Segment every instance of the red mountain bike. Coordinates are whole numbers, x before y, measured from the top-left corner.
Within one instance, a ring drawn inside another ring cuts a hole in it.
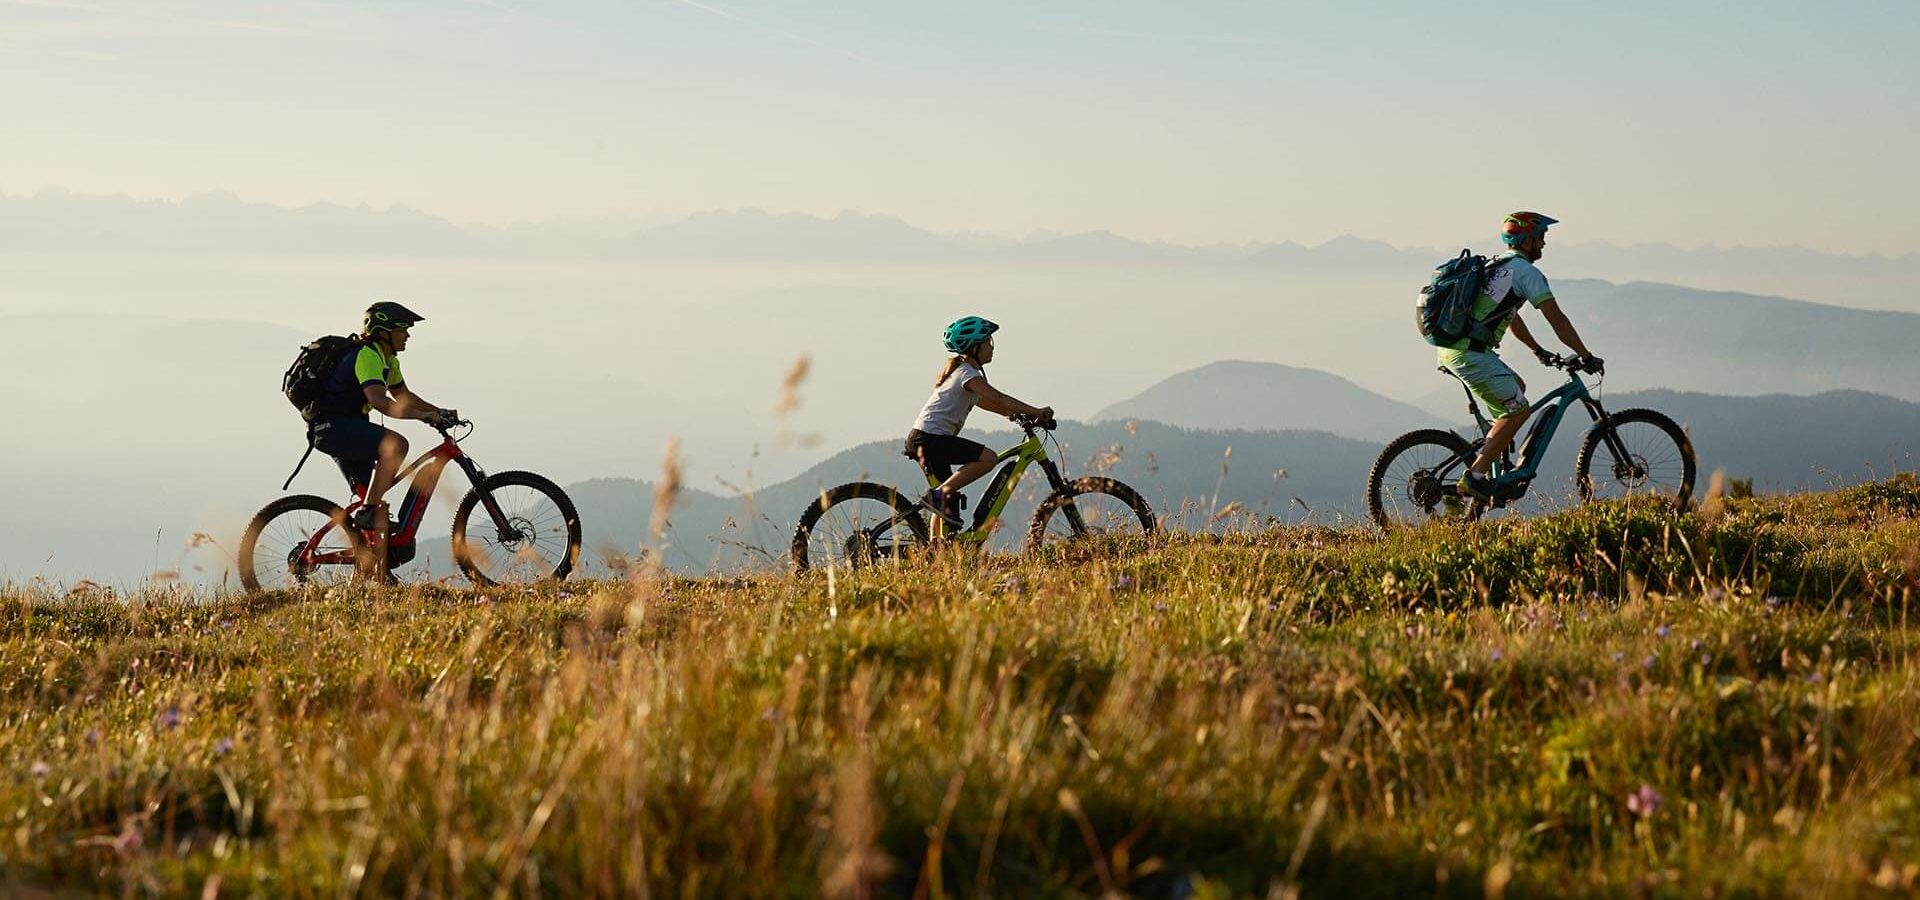
[[[379,564],[380,533],[350,528],[349,516],[364,504],[365,485],[353,485],[354,499],[344,508],[316,495],[293,495],[272,502],[253,517],[240,544],[237,561],[243,586],[250,592],[340,583],[365,567],[385,575],[415,557],[417,532],[445,464],[452,462],[465,472],[473,486],[460,502],[451,523],[452,558],[475,585],[486,585],[565,578],[577,563],[582,540],[579,519],[572,502],[558,486],[542,476],[520,470],[487,475],[458,445],[473,432],[472,423],[459,420],[433,424],[444,440],[395,475],[395,484],[413,478],[386,539],[384,566]],[[457,439],[451,432],[466,428]]]

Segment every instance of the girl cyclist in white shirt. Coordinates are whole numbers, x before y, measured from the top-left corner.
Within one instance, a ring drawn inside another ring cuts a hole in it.
[[[998,390],[988,383],[983,369],[993,358],[994,346],[992,336],[999,326],[979,316],[968,316],[951,323],[944,332],[944,346],[952,355],[936,381],[935,389],[912,426],[906,440],[905,454],[916,460],[928,474],[943,481],[925,495],[921,503],[956,531],[965,526],[959,514],[960,489],[991,471],[998,457],[982,444],[958,436],[970,411],[976,406],[1006,416],[1021,415],[1043,420],[1053,419],[1052,407],[1035,407]]]

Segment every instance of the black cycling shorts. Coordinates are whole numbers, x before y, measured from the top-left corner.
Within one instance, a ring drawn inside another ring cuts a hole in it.
[[[925,472],[941,481],[945,481],[952,473],[955,466],[962,466],[978,461],[988,449],[980,443],[954,435],[934,435],[915,429],[908,433],[903,454],[917,461]]]
[[[369,484],[378,458],[381,443],[390,430],[363,418],[339,418],[313,424],[311,434],[314,448],[333,457],[350,485],[361,486]]]

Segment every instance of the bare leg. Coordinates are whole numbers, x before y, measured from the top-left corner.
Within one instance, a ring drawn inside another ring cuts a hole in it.
[[[388,431],[380,443],[378,460],[366,496],[366,506],[377,506],[383,502],[384,495],[393,485],[395,477],[404,462],[409,446],[405,438],[396,432]]]
[[[1530,409],[1523,408],[1495,421],[1489,432],[1485,443],[1470,468],[1473,474],[1484,477],[1489,473],[1491,464],[1500,458],[1516,437],[1521,427],[1529,417]]]
[[[967,464],[956,471],[937,488],[944,493],[951,495],[990,472],[997,462],[997,457],[989,450],[983,450],[979,458],[973,462]]]
[[[363,509],[371,518],[374,535],[366,555],[359,561],[363,577],[384,583],[390,576],[385,564],[390,527],[384,495],[391,487],[408,451],[408,444],[404,437],[390,430],[382,438],[374,474],[369,485]]]

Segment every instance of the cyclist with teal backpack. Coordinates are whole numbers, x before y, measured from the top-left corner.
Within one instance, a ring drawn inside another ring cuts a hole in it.
[[[1458,483],[1462,493],[1487,500],[1494,492],[1489,468],[1510,446],[1530,413],[1524,382],[1497,354],[1498,345],[1508,330],[1544,362],[1559,359],[1537,341],[1516,313],[1527,304],[1539,310],[1557,336],[1581,358],[1581,368],[1589,372],[1602,372],[1604,363],[1589,351],[1555,299],[1545,275],[1534,265],[1542,256],[1547,228],[1558,221],[1538,213],[1521,211],[1505,217],[1501,236],[1509,251],[1486,261],[1478,277],[1484,279],[1468,311],[1464,337],[1444,342],[1429,332],[1429,340],[1440,344],[1438,362],[1464,382],[1475,397],[1485,404],[1495,420],[1479,453]]]
[[[975,405],[1001,415],[1022,415],[1049,422],[1054,417],[1052,408],[1032,406],[990,386],[983,369],[994,357],[993,337],[999,326],[979,316],[966,316],[950,324],[943,333],[944,348],[952,355],[937,378],[934,391],[916,419],[906,439],[904,454],[916,460],[929,475],[941,479],[941,483],[926,494],[921,504],[957,531],[965,527],[960,515],[961,489],[993,470],[998,456],[980,443],[958,436],[968,415]]]

